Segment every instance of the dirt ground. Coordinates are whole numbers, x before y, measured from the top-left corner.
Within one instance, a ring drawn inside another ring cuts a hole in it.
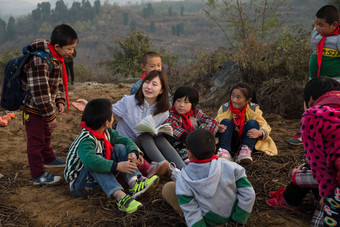
[[[8,127],[0,127],[0,172],[5,176],[0,179],[0,226],[132,226],[185,226],[185,220],[179,217],[162,198],[161,193],[162,185],[170,179],[164,176],[155,192],[148,197],[139,199],[144,205],[143,209],[132,214],[126,214],[118,210],[114,201],[109,201],[104,193],[96,195],[89,199],[75,198],[64,181],[55,186],[32,186],[26,152],[26,137],[20,112],[16,112],[16,118],[9,122]],[[278,147],[279,155],[274,157],[270,157],[260,153],[253,154],[254,161],[251,165],[245,166],[249,180],[254,186],[256,193],[256,201],[247,226],[267,226],[271,227],[284,226],[308,226],[314,210],[314,200],[312,195],[308,196],[299,211],[292,211],[280,209],[272,209],[264,203],[268,197],[269,192],[279,187],[285,187],[290,179],[288,175],[290,169],[304,162],[304,152],[302,146],[293,146],[286,143],[286,139],[294,135],[299,126],[299,119],[293,120],[286,120],[277,115],[264,115],[272,129],[271,135]],[[80,125],[81,113],[71,106],[69,113],[58,116],[59,125],[53,132],[52,145],[57,156],[66,159],[68,148],[81,130]],[[70,102],[74,101],[79,98],[90,100],[94,98],[104,97],[110,99],[114,103],[130,90],[131,84],[100,84],[92,82],[78,83],[70,87]],[[49,169],[48,171],[53,174],[63,176],[63,169]],[[208,114],[214,117],[219,106],[214,109],[202,109]],[[6,112],[0,109],[1,116]]]

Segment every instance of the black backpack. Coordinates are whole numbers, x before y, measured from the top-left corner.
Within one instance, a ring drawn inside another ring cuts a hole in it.
[[[39,50],[40,51],[35,51],[31,45],[28,45],[22,48],[23,55],[10,60],[6,64],[4,73],[4,77],[1,96],[1,107],[7,110],[13,111],[19,109],[19,105],[25,105],[27,99],[30,95],[30,90],[23,92],[21,90],[21,81],[23,74],[23,68],[27,62],[29,58],[34,55],[38,56],[44,59],[48,63],[50,70],[51,74],[53,67],[52,62],[53,58],[47,52]]]

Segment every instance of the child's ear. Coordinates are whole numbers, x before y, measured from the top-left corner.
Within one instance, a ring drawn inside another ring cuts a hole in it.
[[[58,44],[54,44],[53,46],[56,51],[58,48],[60,48],[60,45]]]
[[[144,65],[142,63],[141,66],[140,66],[143,72],[147,71],[146,70]]]
[[[247,101],[249,104],[252,100],[252,98],[249,98]]]
[[[311,99],[313,98],[311,96],[308,102],[308,108],[312,107],[315,101],[316,100]]]

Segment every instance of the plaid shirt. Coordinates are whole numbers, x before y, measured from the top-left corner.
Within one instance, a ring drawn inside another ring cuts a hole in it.
[[[62,78],[62,65],[59,61],[54,58],[52,62],[53,66],[52,72],[50,75],[50,69],[48,63],[40,57],[34,56],[29,59],[28,63],[24,66],[24,70],[25,75],[22,79],[22,91],[30,90],[31,95],[28,99],[26,103],[25,111],[29,113],[35,114],[44,117],[47,122],[53,121],[56,117],[55,112],[55,108],[54,104],[62,103],[64,104],[65,100],[65,96],[63,83]],[[39,39],[32,42],[31,45],[37,50],[47,51],[46,52],[52,55],[48,47],[48,40]],[[23,105],[19,108],[23,109]]]
[[[215,135],[218,129],[217,122],[213,119],[205,114],[199,109],[194,109],[192,115],[190,115],[190,120],[192,124],[194,129],[196,129],[200,127],[208,129],[214,133]],[[170,124],[173,129],[173,134],[175,139],[178,140],[182,134],[187,130],[183,129],[182,124],[183,123],[181,115],[177,113],[172,110],[169,110],[169,116],[165,123],[170,123]]]

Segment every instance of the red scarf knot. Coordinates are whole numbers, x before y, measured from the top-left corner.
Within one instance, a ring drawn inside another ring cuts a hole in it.
[[[178,114],[182,117],[182,128],[186,130],[187,131],[192,132],[194,129],[191,122],[190,117],[193,113],[194,113],[192,109],[190,109],[190,111],[186,114],[179,114],[176,110],[174,106],[171,106],[173,107],[168,108]]]
[[[242,137],[245,121],[245,113],[247,108],[247,104],[245,105],[241,111],[237,109],[234,108],[231,99],[229,102],[229,107],[231,111],[233,114],[233,119],[234,123],[239,129],[239,138],[243,138]],[[237,118],[234,116],[238,116]]]
[[[325,39],[329,36],[335,35],[339,35],[340,31],[339,26],[335,31],[327,35],[323,36],[321,40],[319,42],[317,46],[317,60],[318,68],[318,72],[317,76],[321,75],[320,74],[321,65],[322,61],[323,52],[325,41]]]
[[[66,97],[67,105],[67,112],[68,114],[69,106],[69,102],[68,87],[68,83],[67,72],[64,61],[64,57],[62,57],[58,54],[54,48],[50,41],[48,44],[48,47],[52,54],[54,58],[61,62],[62,63],[63,75],[63,84],[65,88]]]
[[[102,134],[97,131],[92,129],[87,126],[85,122],[82,121],[80,124],[80,126],[88,131],[94,136],[98,139],[100,139],[104,140],[104,144],[106,152],[105,154],[105,158],[108,160],[111,160],[111,156],[112,148],[113,148],[111,144],[105,137],[105,133],[103,132]]]

